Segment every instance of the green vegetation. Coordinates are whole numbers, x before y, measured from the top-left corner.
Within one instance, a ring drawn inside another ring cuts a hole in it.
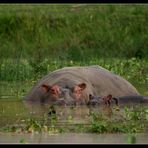
[[[147,122],[146,115],[146,110],[142,108],[136,108],[138,107],[131,108],[125,107],[124,110],[123,114],[119,114],[121,113],[119,112],[118,111],[119,115],[116,114],[115,118],[104,118],[104,116],[98,113],[92,113],[92,117],[91,128],[92,132],[102,133],[106,132],[105,133],[121,132],[122,133],[135,133],[144,132],[144,131],[147,126],[148,120]]]
[[[130,58],[134,57],[139,58],[148,58],[148,52],[147,48],[148,44],[147,40],[148,38],[148,25],[147,16],[148,12],[147,5],[80,5],[76,4],[66,5],[31,5],[25,4],[23,5],[0,5],[0,46],[1,44],[0,53],[0,59],[5,58],[14,58],[18,59],[23,58],[31,60],[35,60],[37,62],[42,62],[43,59],[47,58],[51,60],[68,60],[87,61],[95,58],[106,57],[125,57]]]
[[[0,5],[0,46],[0,84],[1,82],[0,96],[4,95],[9,96],[13,95],[17,96],[21,96],[25,94],[37,80],[46,74],[56,69],[67,66],[84,65],[100,65],[122,76],[137,86],[142,94],[148,94],[147,90],[142,89],[147,86],[148,78],[148,52],[147,48],[148,46],[147,42],[148,36],[148,23],[147,18],[148,10],[146,5],[81,5],[77,4],[63,5],[48,5],[13,4],[9,5]],[[138,87],[141,83],[143,87]]]

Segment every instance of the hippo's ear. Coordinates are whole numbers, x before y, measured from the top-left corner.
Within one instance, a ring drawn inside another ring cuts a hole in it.
[[[49,92],[52,94],[56,94],[56,95],[60,93],[60,89],[58,85],[48,86],[50,85],[44,84],[42,86],[43,89],[46,93]]]
[[[84,83],[80,83],[82,84],[79,84],[75,86],[74,85],[73,92],[73,93],[76,99],[80,99],[83,91],[86,87],[86,84]]]
[[[85,83],[81,83],[81,84],[76,85],[73,90],[75,93],[79,93],[79,94],[86,88],[86,84]]]
[[[86,88],[86,84],[84,83],[82,83],[78,85],[81,89],[82,90],[84,90]]]
[[[46,84],[42,84],[41,86],[46,93],[49,92],[49,91],[51,87],[50,86]]]

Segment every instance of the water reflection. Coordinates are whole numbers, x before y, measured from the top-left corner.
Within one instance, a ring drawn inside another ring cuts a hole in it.
[[[81,123],[85,124],[89,123],[90,117],[91,116],[89,116],[91,112],[96,112],[101,113],[110,118],[111,117],[113,112],[113,108],[112,107],[98,106],[94,107],[94,106],[87,107],[89,106],[74,106],[76,107],[70,106],[65,107],[63,106],[54,106],[53,110],[51,111],[51,105],[45,105],[33,104],[21,101],[12,101],[12,99],[1,99],[0,102],[0,119],[1,117],[0,127],[12,125],[17,124],[19,124],[20,121],[24,119],[32,118],[40,120],[44,120],[47,116],[49,120],[50,119],[51,112],[52,113],[55,113],[59,123],[66,123],[68,120],[68,122],[71,120],[73,124]]]
[[[70,117],[74,123],[72,124],[81,123],[87,124],[89,121],[89,116],[91,112],[96,112],[104,115],[108,117],[109,118],[111,118],[113,113],[113,108],[109,106],[101,105],[103,106],[84,106],[86,105],[80,106],[59,106],[45,105],[33,104],[25,102],[25,105],[28,109],[30,113],[30,115],[43,117],[43,116],[47,115],[50,119],[50,115],[55,114],[58,119],[59,122],[64,123],[62,122],[67,122]]]
[[[12,125],[23,126],[23,124],[22,120],[30,118],[34,118],[40,121],[47,119],[50,121],[51,117],[50,115],[55,113],[57,121],[58,122],[60,126],[62,124],[67,125],[67,123],[73,125],[81,123],[84,124],[90,123],[90,114],[94,112],[99,113],[103,115],[107,118],[120,118],[120,114],[122,117],[122,114],[123,108],[120,108],[120,111],[115,109],[116,106],[95,106],[97,107],[91,106],[74,106],[76,107],[70,106],[65,107],[63,106],[54,106],[54,108],[52,108],[52,112],[51,113],[51,105],[45,105],[33,104],[16,100],[15,101],[11,99],[1,99],[0,102],[0,127],[4,127]],[[61,134],[57,133],[55,134],[47,132],[48,133],[36,133],[34,132],[29,134],[20,132],[21,133],[0,133],[0,143],[21,143],[22,141],[28,143],[133,143],[147,143],[148,141],[148,133],[142,134],[137,134],[133,136],[125,134],[106,134],[78,133],[69,133]]]
[[[39,120],[44,120],[45,116],[46,117],[50,118],[51,113],[52,113],[55,113],[59,123],[64,123],[70,120],[72,120],[73,125],[74,124],[78,123],[82,123],[86,124],[89,123],[90,117],[91,116],[89,116],[91,112],[94,112],[102,114],[108,118],[120,118],[121,115],[123,111],[123,105],[119,112],[116,108],[116,106],[91,106],[74,106],[76,107],[70,106],[66,106],[68,107],[62,106],[54,106],[51,112],[51,105],[45,105],[33,104],[21,101],[12,101],[12,99],[1,99],[0,102],[0,119],[1,117],[0,127],[2,127],[7,125],[18,124],[21,119],[34,118],[38,119]]]

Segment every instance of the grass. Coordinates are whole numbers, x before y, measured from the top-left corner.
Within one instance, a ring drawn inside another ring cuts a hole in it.
[[[139,58],[147,58],[148,52],[147,48],[148,28],[147,14],[148,12],[147,5],[81,5],[77,4],[63,5],[42,5],[44,4],[36,5],[27,4],[19,5],[11,5],[0,5],[0,42],[1,46],[0,51],[0,58],[25,58],[32,59],[39,62],[46,58],[53,60],[72,60],[74,61],[89,60],[93,58],[108,57],[125,57],[130,58],[134,57]]]

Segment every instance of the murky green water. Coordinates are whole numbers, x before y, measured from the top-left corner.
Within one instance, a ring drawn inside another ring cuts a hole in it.
[[[15,132],[16,133],[10,132],[0,132],[0,143],[95,143],[132,143],[132,138],[136,140],[134,143],[148,143],[148,133],[138,134],[137,134],[132,137],[128,135],[128,134],[104,134],[82,133],[52,133],[46,132],[48,133],[41,132],[43,133],[35,132],[31,133]],[[22,101],[23,100],[14,99],[10,98],[10,99],[6,98],[8,99],[0,99],[0,128],[6,128],[11,126],[20,127],[25,125],[25,120],[29,119],[30,118],[36,119],[40,121],[45,121],[45,118],[49,120],[50,121],[49,113],[49,109],[50,105],[37,105],[27,104]],[[102,106],[98,107],[76,106],[78,107],[66,107],[59,106],[55,107],[57,117],[57,121],[59,125],[64,125],[68,124],[74,126],[77,124],[88,124],[90,120],[90,115],[89,117],[90,112],[98,112],[102,113],[108,117],[109,117],[109,119],[112,114],[112,109],[107,107],[107,108]]]
[[[0,123],[0,127],[4,127],[12,125],[18,125],[23,124],[23,120],[31,118],[36,119],[42,121],[46,118],[50,120],[50,116],[49,114],[51,105],[44,105],[32,104],[24,102],[21,100],[10,98],[11,99],[6,98],[8,99],[0,99],[0,117],[1,121]],[[111,117],[114,109],[111,107],[101,106],[97,107],[91,106],[92,107],[84,106],[78,106],[74,107],[68,106],[67,107],[61,106],[55,106],[54,109],[56,112],[57,122],[60,124],[66,123],[79,124],[85,124],[89,123],[90,119],[90,112],[98,112],[103,114],[107,116],[107,117]]]
[[[0,127],[2,127],[8,125],[19,124],[21,120],[25,119],[32,118],[40,120],[44,120],[45,117],[49,116],[50,106],[51,105],[35,105],[27,103],[27,104],[20,100],[10,99],[0,99],[0,119],[1,117]],[[58,118],[58,122],[63,123],[68,121],[68,118],[72,118],[73,120],[73,124],[78,123],[86,123],[88,118],[89,110],[89,108],[85,106],[81,107],[67,107],[57,106],[55,107],[57,118]]]

